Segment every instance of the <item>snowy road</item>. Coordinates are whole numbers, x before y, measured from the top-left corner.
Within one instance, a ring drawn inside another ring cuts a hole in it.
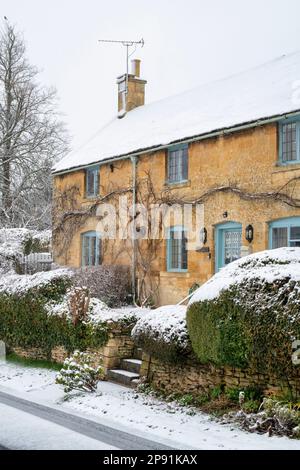
[[[170,447],[109,427],[88,419],[77,416],[20,398],[0,391],[0,412],[1,418],[0,441],[4,446],[17,449],[97,449],[156,450],[170,449]]]
[[[4,449],[17,450],[73,450],[77,449],[84,450],[109,450],[114,449],[114,447],[72,431],[60,426],[5,405],[0,404],[1,425],[0,432],[0,441]]]

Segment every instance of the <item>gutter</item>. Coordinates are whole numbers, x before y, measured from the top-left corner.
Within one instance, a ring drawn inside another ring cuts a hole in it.
[[[204,134],[188,138],[179,139],[170,143],[146,148],[139,151],[135,151],[122,155],[105,159],[100,161],[95,161],[91,163],[55,172],[51,172],[53,176],[57,176],[81,170],[97,165],[102,165],[112,163],[117,161],[126,160],[133,157],[138,157],[142,155],[166,149],[173,145],[181,143],[191,143],[237,132],[273,123],[285,118],[286,119],[300,114],[300,110],[275,116],[270,118],[260,119],[244,124],[230,127]]]

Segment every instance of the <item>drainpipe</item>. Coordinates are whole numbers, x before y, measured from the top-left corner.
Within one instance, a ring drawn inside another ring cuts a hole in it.
[[[136,225],[136,187],[136,180],[137,160],[137,156],[131,157],[132,167],[132,211],[133,215],[132,228],[132,267],[131,271],[132,279],[132,289],[133,303],[136,304],[136,247],[136,241],[135,237],[136,233],[135,229]]]

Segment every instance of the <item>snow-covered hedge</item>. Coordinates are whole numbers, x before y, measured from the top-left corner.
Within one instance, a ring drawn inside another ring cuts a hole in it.
[[[28,254],[34,252],[48,251],[51,243],[51,231],[48,230],[40,232],[23,228],[15,228],[11,229],[3,228],[0,231],[0,275],[10,273],[14,273],[18,267],[18,260],[19,256]]]
[[[12,274],[0,276],[0,293],[5,293],[11,295],[18,295],[16,296],[24,295],[30,292],[41,293],[45,296],[48,292],[48,298],[52,298],[54,293],[58,295],[65,293],[67,288],[71,285],[72,275],[72,271],[62,268],[53,270],[54,271],[41,272],[31,275],[24,275]]]
[[[190,352],[190,346],[186,323],[186,306],[171,305],[161,307],[142,317],[136,324],[132,331],[132,336],[137,345],[149,354],[159,359],[175,362],[181,359]]]
[[[68,351],[72,352],[76,349],[84,350],[90,348],[101,346],[107,342],[107,323],[99,321],[95,323],[87,321],[75,325],[67,311],[62,309],[71,284],[72,273],[65,269],[59,269],[54,271],[38,273],[31,276],[12,275],[0,277],[0,338],[7,344],[8,348],[20,347],[25,348],[38,348],[50,359],[52,347],[63,346]]]
[[[85,312],[78,311],[80,320],[75,322],[74,313],[74,300],[73,271],[62,268],[47,272],[42,272],[31,275],[23,275],[13,274],[0,276],[0,338],[6,342],[8,347],[36,347],[41,349],[46,356],[50,356],[52,347],[63,346],[71,352],[76,349],[83,350],[90,348],[99,347],[106,343],[109,329],[116,329],[128,334],[138,319],[147,314],[148,310],[128,306],[116,309],[111,309],[102,301],[96,298],[90,297],[88,289],[82,289],[86,294],[87,299]]]
[[[202,363],[210,362],[220,365],[229,365],[239,367],[252,367],[255,371],[274,374],[286,381],[295,374],[295,367],[292,362],[292,342],[300,338],[300,248],[282,248],[275,250],[262,252],[240,259],[222,270],[196,291],[190,301],[187,313],[187,321],[189,333],[194,351]]]

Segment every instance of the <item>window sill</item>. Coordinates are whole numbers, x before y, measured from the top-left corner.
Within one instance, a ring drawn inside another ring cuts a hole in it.
[[[171,277],[176,278],[186,278],[190,277],[190,275],[188,271],[161,271],[160,273],[160,277],[164,277],[169,278]]]
[[[100,197],[99,193],[98,195],[84,195],[83,200],[83,201],[87,202],[89,201],[96,200]]]
[[[176,182],[170,182],[166,181],[164,184],[164,187],[169,187],[167,188],[173,189],[185,187],[190,187],[191,185],[191,181],[189,180],[184,180],[186,181]]]
[[[300,161],[296,161],[298,162],[282,163],[278,162],[274,165],[274,169],[273,174],[276,173],[286,172],[299,170],[300,168]]]

